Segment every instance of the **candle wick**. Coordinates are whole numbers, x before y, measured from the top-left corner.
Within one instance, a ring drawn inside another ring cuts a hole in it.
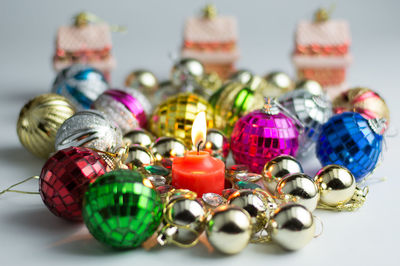
[[[200,147],[203,142],[203,140],[202,140],[198,143],[197,148],[197,153],[199,156]]]

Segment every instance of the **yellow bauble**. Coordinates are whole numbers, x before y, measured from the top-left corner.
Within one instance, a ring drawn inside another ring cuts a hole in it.
[[[76,111],[74,106],[63,96],[56,94],[44,94],[36,97],[25,104],[20,113],[17,125],[17,131],[20,141],[25,148],[37,156],[44,158],[48,158],[50,154],[55,151],[55,138],[58,130],[65,120],[72,116]]]
[[[206,111],[207,123],[207,128],[213,128],[214,126],[213,111],[211,106],[204,98],[192,93],[182,93],[169,98],[158,106],[154,111],[150,120],[150,131],[159,137],[164,136],[176,137],[184,141],[187,147],[192,147],[191,134],[191,130],[193,122],[197,114],[202,111]]]

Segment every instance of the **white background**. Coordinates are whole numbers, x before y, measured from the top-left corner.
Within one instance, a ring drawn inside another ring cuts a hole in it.
[[[186,250],[170,247],[148,252],[141,249],[123,252],[115,252],[99,244],[89,236],[82,225],[68,223],[54,216],[45,208],[39,196],[11,194],[0,196],[0,265],[153,265],[157,264],[174,265],[251,265],[398,265],[399,221],[400,216],[399,197],[400,184],[399,169],[400,145],[398,137],[388,137],[384,160],[374,175],[378,178],[387,176],[387,181],[371,185],[366,205],[356,213],[335,213],[316,211],[323,221],[325,229],[322,236],[314,240],[300,252],[285,253],[275,245],[250,245],[241,254],[234,256],[209,255],[202,246]],[[113,86],[122,85],[125,76],[133,69],[146,68],[151,70],[161,79],[165,79],[168,75],[171,64],[167,53],[179,51],[183,23],[186,16],[198,13],[206,2],[182,0],[154,1],[79,1],[75,0],[61,1],[1,1],[0,5],[0,115],[1,119],[0,142],[0,189],[30,176],[39,174],[43,161],[34,157],[22,148],[14,131],[19,111],[25,102],[37,94],[48,92],[55,75],[51,68],[50,60],[54,50],[54,40],[57,26],[72,22],[71,17],[79,11],[86,10],[93,12],[110,23],[119,24],[129,27],[126,34],[113,33],[114,52],[119,64],[113,75]],[[335,1],[337,7],[332,17],[348,19],[351,25],[353,44],[351,50],[355,59],[350,69],[348,82],[350,86],[368,86],[382,94],[391,109],[391,133],[399,128],[399,87],[400,79],[399,62],[400,36],[399,1],[360,1]],[[239,23],[241,59],[238,66],[262,74],[275,70],[284,70],[293,76],[294,70],[288,58],[293,46],[293,36],[296,23],[301,18],[311,18],[314,9],[320,6],[330,6],[333,1],[244,1],[220,0],[215,2],[221,13],[236,15]],[[305,161],[306,172],[313,174],[319,169],[319,163],[311,158]],[[29,190],[37,190],[37,185],[34,181],[21,187]]]

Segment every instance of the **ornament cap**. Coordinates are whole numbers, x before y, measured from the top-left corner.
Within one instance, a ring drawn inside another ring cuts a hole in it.
[[[275,115],[280,113],[280,111],[277,102],[275,98],[265,97],[265,103],[263,107],[262,111],[269,115]]]
[[[369,119],[368,121],[369,125],[374,132],[380,135],[382,135],[384,130],[386,129],[386,124],[387,120],[384,118],[375,118],[373,119]]]
[[[209,4],[205,6],[202,11],[203,11],[203,18],[208,19],[212,19],[216,17],[217,15],[217,10],[215,6],[216,5],[210,4]]]

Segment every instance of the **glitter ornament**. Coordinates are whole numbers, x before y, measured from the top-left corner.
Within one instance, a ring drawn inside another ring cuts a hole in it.
[[[266,162],[279,155],[286,154],[295,156],[298,148],[298,139],[299,133],[293,120],[278,110],[276,104],[273,102],[265,105],[265,109],[254,111],[239,119],[234,128],[231,137],[231,147],[233,158],[237,164],[246,164],[249,168],[251,172],[260,173],[263,169]]]
[[[83,210],[82,213],[84,221],[89,231],[98,241],[115,248],[125,249],[138,247],[148,238],[153,234],[161,222],[163,206],[159,194],[152,188],[147,186],[146,179],[139,172],[126,170],[115,170],[100,177],[94,182],[90,184],[84,196]]]
[[[63,123],[57,133],[55,143],[56,150],[61,150],[72,146],[77,147],[81,146],[95,149],[103,151],[107,151],[114,152],[117,148],[122,146],[122,134],[120,129],[105,117],[105,115],[95,110],[84,110],[86,111],[81,111],[72,116]]]
[[[132,88],[137,89],[147,96],[147,97],[151,96],[157,91],[158,87],[158,81],[156,77],[152,72],[145,70],[137,70],[132,72],[126,77],[125,82],[125,86],[128,87]]]
[[[279,99],[279,103],[298,119],[304,127],[304,131],[299,138],[299,148],[298,155],[304,155],[313,149],[314,144],[318,138],[322,124],[323,124],[332,116],[332,106],[326,94],[324,94],[322,90],[316,94],[311,93],[308,89],[297,89],[282,95]]]
[[[385,125],[385,121],[380,119],[374,119],[368,120],[362,117],[359,113],[346,112],[334,116],[326,123],[322,126],[321,133],[317,142],[316,153],[319,160],[323,166],[331,164],[337,164],[346,167],[353,174],[358,182],[374,170],[379,159],[382,149],[382,143],[383,137],[380,135]]]
[[[96,101],[92,104],[92,108],[102,112],[112,121],[118,125],[122,131],[122,133],[126,133],[139,127],[145,127],[147,120],[145,112],[140,102],[134,97],[127,92],[115,89],[111,89],[106,91],[98,97]]]
[[[128,87],[125,87],[120,89],[121,90],[128,93],[129,94],[137,100],[141,105],[146,115],[150,115],[153,109],[153,105],[149,100],[142,92],[137,89],[132,88]]]
[[[17,124],[17,132],[20,141],[25,148],[37,156],[44,158],[48,158],[51,153],[55,151],[54,145],[57,131],[63,122],[75,113],[75,107],[63,96],[55,94],[43,94],[34,98],[24,105],[20,112]]]
[[[98,70],[90,66],[78,64],[69,67],[63,70],[57,75],[56,79],[53,84],[52,91],[53,92],[64,96],[68,99],[79,109],[89,109],[93,102],[102,93],[109,87],[102,73]]]
[[[264,102],[262,95],[258,91],[253,89],[247,85],[236,82],[227,84],[220,93],[217,100],[216,99],[214,108],[215,120],[215,127],[223,131],[226,135],[230,135],[237,120],[246,114],[254,110],[259,109],[263,106]]]
[[[69,220],[78,221],[82,220],[81,213],[83,196],[89,183],[107,172],[107,164],[98,153],[86,148],[78,147],[71,147],[59,151],[49,158],[43,167],[40,175],[39,184],[39,188],[40,194],[44,203],[53,214]]]
[[[191,132],[192,125],[197,114],[202,111],[206,112],[207,120],[207,128],[213,128],[214,123],[212,107],[204,99],[197,95],[192,93],[182,93],[168,99],[157,107],[154,111],[150,121],[150,129],[156,136],[166,136],[175,137],[183,140],[188,147],[192,147]]]
[[[390,118],[389,109],[386,103],[382,97],[378,94],[370,89],[361,87],[357,87],[348,90],[335,98],[333,102],[333,109],[335,113],[340,113],[349,111],[353,112],[357,112],[361,114],[364,118],[368,119],[379,118],[386,118],[386,127],[388,127]]]

